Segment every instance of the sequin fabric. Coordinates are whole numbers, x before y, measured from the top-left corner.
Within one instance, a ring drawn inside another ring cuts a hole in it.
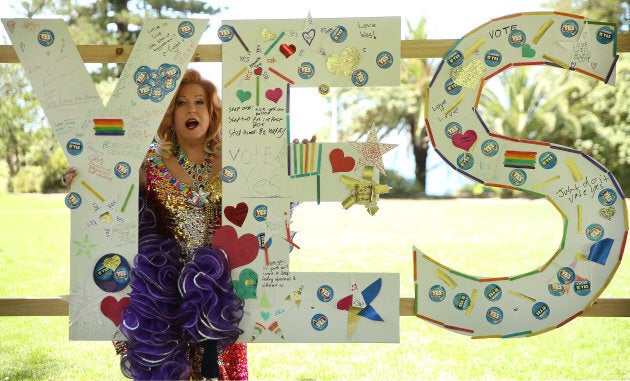
[[[206,204],[200,205],[193,190],[185,184],[180,182],[169,173],[159,153],[157,145],[153,144],[149,150],[147,158],[147,181],[146,194],[147,202],[155,211],[164,235],[176,239],[182,249],[180,261],[185,262],[189,260],[197,247],[211,244],[214,231],[221,226],[221,206],[222,196],[220,176],[216,175],[212,178],[206,190],[210,195]],[[246,343],[235,343],[223,350],[219,357],[221,380],[248,380],[247,351]],[[190,344],[189,353],[192,369],[191,379],[203,379],[200,373],[200,366],[203,350],[199,345]]]

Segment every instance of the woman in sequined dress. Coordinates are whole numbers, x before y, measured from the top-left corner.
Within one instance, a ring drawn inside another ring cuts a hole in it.
[[[123,311],[120,329],[127,341],[113,343],[121,356],[121,366],[124,376],[135,379],[203,379],[246,380],[248,376],[246,343],[234,343],[242,331],[237,327],[243,313],[241,300],[236,297],[232,285],[229,264],[224,252],[211,246],[214,230],[221,226],[221,181],[218,173],[221,167],[221,104],[214,84],[202,78],[196,70],[188,69],[184,75],[177,93],[174,97],[157,131],[156,142],[151,145],[140,171],[141,196],[140,205],[139,252],[135,259],[132,276],[129,308]],[[62,177],[68,187],[77,172],[71,168]]]

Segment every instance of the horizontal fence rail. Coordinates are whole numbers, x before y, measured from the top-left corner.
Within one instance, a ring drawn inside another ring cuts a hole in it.
[[[61,297],[32,298],[25,297],[23,298],[0,298],[0,316],[69,316],[69,303]],[[401,58],[420,59],[439,58],[444,56],[451,46],[459,40],[453,39],[435,39],[431,40],[401,40]],[[134,45],[77,45],[79,52],[85,63],[126,63]],[[593,306],[580,315],[584,317],[630,317],[630,298],[599,298]],[[221,44],[199,44],[193,56],[192,62],[222,62]],[[20,63],[12,45],[0,45],[0,63]],[[400,299],[400,316],[415,316],[414,298],[404,297]],[[617,39],[617,53],[630,53],[630,34],[618,34]]]
[[[53,297],[51,298],[10,298],[0,299],[0,316],[68,316],[69,312],[69,305],[68,301],[61,297]],[[587,310],[580,316],[589,317],[630,317],[630,298],[599,298],[592,307]],[[400,298],[400,316],[415,316],[414,298],[406,297]]]
[[[443,57],[453,44],[459,40],[454,39],[437,39],[433,40],[401,40],[401,58],[416,58],[420,59],[431,58],[438,58]],[[85,63],[126,63],[134,45],[76,45]],[[192,58],[192,62],[221,62],[222,58],[221,48],[221,44],[199,44]],[[12,45],[0,45],[0,62],[5,63],[19,63],[19,60],[14,50]],[[619,34],[617,37],[617,53],[623,53],[630,52],[630,34]]]

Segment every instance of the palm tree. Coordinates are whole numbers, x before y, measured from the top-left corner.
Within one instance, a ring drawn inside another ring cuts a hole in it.
[[[597,117],[592,111],[577,106],[576,100],[586,93],[593,85],[589,80],[576,77],[574,73],[570,73],[557,68],[544,68],[521,67],[511,69],[499,75],[501,94],[487,87],[482,94],[480,101],[480,112],[486,123],[493,132],[519,139],[546,141],[574,148],[576,142],[582,135],[582,124],[586,120],[596,121]]]

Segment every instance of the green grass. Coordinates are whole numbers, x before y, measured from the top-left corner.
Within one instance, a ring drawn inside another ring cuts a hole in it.
[[[292,271],[400,272],[402,297],[413,296],[412,249],[414,245],[443,264],[474,275],[493,276],[519,274],[543,264],[555,251],[561,240],[562,222],[556,210],[544,201],[510,200],[381,200],[377,215],[371,218],[363,207],[355,206],[345,212],[339,203],[301,205],[294,215],[294,229],[299,231],[295,241],[303,248],[292,253]],[[249,371],[251,380],[474,380],[516,379],[520,380],[629,379],[630,318],[578,318],[561,328],[535,337],[516,339],[473,339],[444,330],[415,317],[402,317],[399,344],[249,344]],[[55,296],[67,294],[69,285],[69,213],[63,205],[63,195],[0,195],[0,297]],[[67,317],[0,317],[0,380],[122,380],[111,342],[69,342]],[[602,297],[630,298],[630,266],[625,259]]]

